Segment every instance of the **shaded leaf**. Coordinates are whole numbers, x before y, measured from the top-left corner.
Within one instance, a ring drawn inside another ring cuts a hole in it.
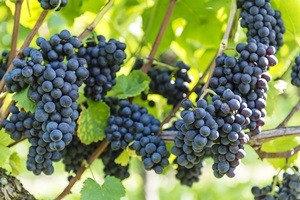
[[[27,87],[19,92],[15,93],[12,98],[13,100],[17,102],[16,104],[18,108],[22,108],[27,112],[34,112],[36,108],[36,104],[31,100],[29,99],[27,94],[28,94],[29,87]]]
[[[110,110],[108,106],[103,102],[96,102],[89,100],[88,103],[88,108],[83,107],[78,120],[78,136],[80,139],[82,143],[87,144],[101,140],[105,137],[105,133],[104,132],[107,122],[107,120],[110,114]]]
[[[97,182],[96,183],[93,179],[89,178],[84,181],[83,187],[81,190],[81,200],[97,200],[101,199],[118,200],[125,195],[125,189],[120,180],[114,177],[107,176],[104,183],[101,187]]]
[[[129,164],[130,158],[131,157],[137,154],[135,154],[135,151],[131,150],[128,148],[126,148],[114,161],[116,162],[114,163],[120,164],[122,166],[127,166]]]
[[[11,151],[10,150],[8,147],[1,145],[0,146],[0,167],[2,167],[8,160],[10,156]]]
[[[116,84],[112,89],[112,90],[108,92],[107,96],[111,96],[123,99],[136,96],[140,94],[144,91],[147,93],[149,89],[150,78],[144,73],[139,70],[135,70],[128,75],[129,76],[122,75],[116,78]]]
[[[12,153],[9,159],[9,163],[11,167],[13,175],[15,176],[19,174],[22,168],[21,159],[17,152],[13,152],[15,153]]]
[[[1,129],[0,132],[0,145],[7,146],[13,142],[14,141],[10,138],[9,134],[6,133],[4,129]]]
[[[269,152],[282,152],[287,151],[293,148],[298,145],[299,145],[299,142],[295,136],[290,136],[292,137],[288,137],[280,138],[276,139],[269,142],[264,143],[262,146],[262,151]],[[288,159],[288,163],[286,163],[286,158],[273,158],[265,159],[275,168],[284,168],[287,164],[291,164],[295,162],[298,156],[298,154],[296,154],[294,155]]]

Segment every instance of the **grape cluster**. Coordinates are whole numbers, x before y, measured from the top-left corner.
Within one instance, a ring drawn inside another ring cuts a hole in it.
[[[27,136],[25,137],[31,136],[30,130],[32,129],[34,118],[33,120],[33,116],[31,113],[23,112],[25,111],[20,111],[18,107],[14,105],[13,105],[9,108],[11,114],[9,118],[9,119],[3,121],[0,128],[4,128],[7,133],[11,135],[9,136],[14,140],[16,141],[21,139],[22,137]]]
[[[269,0],[258,0],[254,1],[250,0],[238,0],[238,7],[242,9],[241,16],[241,25],[243,28],[247,28],[247,37],[254,39],[258,42],[262,43],[269,46],[273,46],[279,49],[283,44],[283,36],[285,29],[281,15],[280,11],[274,10],[271,5]]]
[[[104,172],[106,176],[114,176],[119,179],[122,180],[123,180],[129,177],[129,164],[125,166],[115,163],[115,159],[122,153],[122,150],[114,151],[110,148],[107,148],[100,157],[100,158],[103,162],[104,166]]]
[[[167,100],[167,104],[175,105],[186,97],[187,93],[189,92],[188,85],[191,81],[190,77],[187,73],[190,68],[190,67],[185,64],[181,61],[180,61],[176,63],[176,70],[175,74],[172,70],[164,68],[159,68],[153,67],[148,73],[151,79],[150,86],[150,91],[151,93],[160,94],[164,96]]]
[[[193,168],[188,169],[182,166],[178,165],[177,169],[176,170],[177,172],[176,177],[180,182],[182,184],[191,187],[193,184],[194,183],[199,181],[199,178],[201,174],[201,171],[203,167],[203,160],[197,164],[192,167]],[[210,148],[206,148],[205,150],[205,154],[204,158],[210,157],[211,155],[211,150]],[[175,159],[174,163],[178,164],[177,159]]]
[[[151,78],[150,87],[150,93],[155,94],[159,94],[166,98],[168,104],[175,105],[181,101],[186,97],[188,92],[189,92],[188,85],[191,81],[191,79],[188,74],[190,67],[181,61],[178,61],[175,66],[173,70],[166,68],[160,68],[159,65],[152,65],[151,70],[146,74]],[[139,59],[134,63],[133,69],[140,69],[143,65],[143,60]],[[142,99],[147,101],[147,95],[143,94]]]
[[[243,128],[247,126],[250,122],[251,110],[247,108],[247,104],[243,104],[240,96],[234,94],[230,89],[226,89],[221,97],[217,95],[213,96],[213,103],[215,110],[215,115],[216,121],[218,125],[219,138],[215,142],[211,150],[213,154],[214,163],[212,167],[214,171],[214,175],[218,178],[221,178],[225,174],[229,177],[235,177],[235,169],[239,164],[239,159],[241,159],[245,156],[245,152],[243,149],[243,145],[249,141],[249,136],[244,133]]]
[[[297,56],[295,59],[295,65],[292,66],[292,70],[291,77],[292,78],[291,83],[296,86],[299,87],[300,87],[300,56]]]
[[[275,200],[300,199],[300,176],[299,172],[298,167],[294,166],[292,167],[294,172],[294,173],[291,174],[287,172],[284,172],[282,176],[282,180],[279,180],[279,177],[273,177],[273,180],[271,184],[266,186],[262,188],[260,188],[256,186],[252,187],[251,191],[254,196],[254,200],[267,200],[265,199]]]
[[[121,149],[125,149],[131,142],[135,140],[139,140],[143,136],[147,136],[153,134],[157,134],[159,130],[160,122],[147,112],[147,109],[139,106],[138,104],[132,104],[127,100],[116,100],[114,106],[109,106],[114,108],[115,110],[111,112],[111,116],[108,119],[108,124],[105,130],[106,138],[110,142],[111,149],[116,151]]]
[[[36,80],[36,76],[33,76],[34,68],[41,68],[42,66],[43,58],[42,54],[39,50],[33,49],[29,47],[25,49],[22,55],[24,58],[21,59],[17,58],[13,60],[13,70],[9,72],[5,77],[4,75],[4,80],[6,84],[6,90],[11,93],[20,91],[25,88],[30,84],[31,85],[35,84]]]
[[[266,109],[265,111],[267,96],[266,92],[269,90],[268,83],[271,79],[271,75],[267,72],[268,68],[273,66],[277,64],[277,59],[275,56],[276,51],[274,47],[270,46],[268,47],[260,43],[257,44],[254,40],[248,43],[249,44],[240,43],[236,48],[240,55],[238,62],[239,67],[237,68],[235,76],[233,81],[238,87],[234,90],[235,94],[239,94],[243,99],[243,100],[248,106],[252,111],[252,115],[250,117],[251,123],[247,126],[250,130],[251,135],[255,135],[261,133],[261,128],[265,123]]]
[[[68,0],[37,0],[40,2],[40,6],[45,10],[57,9],[54,11],[59,11],[61,8],[66,6],[68,2]]]
[[[8,51],[4,51],[1,53],[0,60],[0,79],[1,81],[3,77],[6,72],[8,66],[7,65],[8,60],[9,56],[9,52]]]
[[[274,47],[264,45],[253,40],[248,40],[249,44],[242,43],[238,44],[236,48],[237,52],[240,54],[237,60],[233,57],[228,56],[224,54],[216,58],[216,67],[209,85],[211,89],[221,96],[227,88],[231,89],[236,94],[242,97],[243,104],[247,104],[247,107],[251,109],[252,114],[250,117],[251,121],[248,126],[252,135],[258,134],[261,132],[261,128],[265,123],[266,109],[265,111],[268,86],[268,82],[271,78],[268,72],[268,68],[277,64],[277,59],[275,56],[276,51]]]
[[[135,150],[137,155],[141,156],[142,158],[143,163],[146,170],[150,170],[153,169],[157,174],[161,174],[162,173],[164,168],[169,165],[169,163],[168,159],[170,155],[166,147],[166,145],[164,141],[160,139],[160,137],[156,135],[144,135],[143,133],[143,136],[136,140],[134,142],[130,147],[131,149]]]
[[[194,106],[191,101],[185,100],[181,103],[184,109],[181,113],[182,120],[177,120],[175,126],[178,131],[174,141],[175,145],[172,149],[172,153],[177,156],[177,163],[181,166],[187,168],[191,168],[198,164],[204,158],[205,152],[206,147],[210,147],[214,144],[212,143],[219,138],[218,125],[214,118],[215,109],[213,105],[208,105],[207,101],[203,99],[197,100],[197,107]]]
[[[87,145],[83,144],[77,136],[75,135],[72,140],[70,144],[61,152],[62,158],[62,162],[63,162],[65,166],[65,170],[68,172],[72,172],[77,173],[77,172],[80,168],[82,165],[84,160],[88,159],[88,157],[92,154],[99,144],[100,143],[94,143]],[[69,176],[68,179],[72,178],[72,176]]]
[[[116,83],[116,74],[120,69],[121,65],[126,57],[125,51],[126,47],[126,44],[115,40],[116,39],[111,39],[107,41],[104,36],[97,36],[98,42],[89,42],[84,46],[80,47],[78,51],[77,56],[81,58],[85,58],[87,62],[90,75],[85,81],[84,95],[88,98],[91,98],[95,101],[99,101],[103,99],[106,94]]]
[[[40,49],[26,48],[23,53],[24,58],[16,59],[13,62],[14,68],[4,79],[7,85],[7,92],[14,92],[29,86],[27,95],[29,99],[36,103],[36,108],[33,114],[32,127],[26,136],[31,144],[28,155],[27,164],[27,169],[37,175],[43,172],[46,174],[52,174],[54,170],[51,162],[61,160],[61,152],[72,140],[76,127],[75,121],[79,117],[77,100],[79,96],[78,89],[89,74],[88,70],[85,67],[86,61],[75,56],[75,49],[80,46],[80,42],[76,37],[72,37],[68,30],[64,30],[59,33],[51,37],[49,41],[40,37],[36,41]]]

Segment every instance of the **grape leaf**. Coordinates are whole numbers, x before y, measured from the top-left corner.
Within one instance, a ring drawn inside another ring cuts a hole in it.
[[[144,73],[139,70],[135,70],[128,75],[129,76],[122,75],[116,78],[116,84],[112,89],[112,90],[108,92],[107,96],[112,96],[117,97],[121,99],[123,99],[136,96],[140,94],[144,91],[147,93],[149,89],[150,78]]]
[[[9,148],[3,145],[0,145],[0,167],[2,167],[8,160],[10,156],[11,152]]]
[[[59,11],[58,14],[62,15],[66,20],[66,22],[70,25],[72,25],[75,19],[81,15],[83,13],[81,9],[82,3],[84,1],[80,0],[74,0],[72,1],[68,1],[68,4]]]
[[[36,0],[27,0],[23,2],[23,7],[22,5],[20,20],[20,24],[27,28],[32,29],[34,26],[37,20],[40,16],[43,10],[40,5],[40,3]],[[15,13],[15,3],[12,1],[5,1],[6,4],[10,9],[12,13]],[[26,4],[28,5],[25,5]]]
[[[9,163],[11,167],[13,175],[15,176],[19,174],[22,168],[21,159],[17,152],[15,152],[11,154],[9,159]]]
[[[118,200],[125,195],[125,189],[120,180],[114,177],[109,176],[105,178],[105,181],[102,186],[101,186],[91,178],[86,179],[83,184],[83,188],[81,190],[81,200],[96,200],[103,199]]]
[[[282,152],[287,151],[293,148],[298,145],[299,145],[299,141],[297,141],[297,137],[293,136],[291,136],[289,137],[279,138],[263,144],[262,147],[262,151],[269,152]],[[284,158],[271,158],[265,159],[275,168],[283,168],[287,165],[285,164],[291,164],[295,162],[298,156],[298,154],[296,154],[294,155],[288,159],[288,163],[286,163],[286,159]]]
[[[134,156],[135,155],[136,155],[134,151],[129,149],[130,148],[126,148],[114,161],[116,162],[114,163],[120,164],[122,166],[127,166],[130,160],[130,157]]]
[[[104,131],[107,123],[107,120],[110,114],[110,110],[108,106],[103,102],[96,102],[89,100],[88,103],[88,108],[82,108],[82,111],[78,120],[78,136],[80,139],[82,143],[87,144],[101,140],[105,137]]]
[[[29,87],[27,87],[19,92],[15,93],[12,98],[13,100],[17,102],[17,107],[21,109],[22,108],[27,112],[34,112],[36,108],[36,104],[31,100],[29,99],[27,94],[28,94]]]
[[[87,11],[93,12],[93,13],[97,14],[103,5],[104,5],[105,1],[106,0],[84,0],[83,2],[82,0],[81,12],[83,13]]]
[[[10,138],[9,134],[6,133],[4,129],[1,129],[0,132],[0,145],[7,146],[11,143],[14,141]]]

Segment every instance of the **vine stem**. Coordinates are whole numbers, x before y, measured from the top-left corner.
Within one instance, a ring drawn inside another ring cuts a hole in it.
[[[295,106],[294,106],[290,112],[286,117],[277,127],[277,128],[284,127],[285,127],[290,120],[294,115],[296,112],[300,110],[300,99]]]
[[[8,63],[11,63],[16,54],[17,43],[19,31],[20,25],[21,10],[23,2],[23,0],[17,0],[15,4],[15,8],[14,21],[13,29],[12,40],[10,49],[10,53],[8,61]]]
[[[297,146],[289,150],[280,152],[266,152],[261,150],[260,148],[256,150],[256,152],[261,159],[268,158],[285,158],[287,159],[291,157],[300,151],[300,145]]]
[[[237,10],[236,1],[237,0],[232,0],[230,11],[230,14],[228,20],[227,27],[219,47],[218,51],[217,56],[221,55],[224,52],[228,45],[228,42],[230,35],[235,19]],[[212,79],[213,72],[216,66],[215,62],[214,61],[210,67],[210,70],[208,74],[208,78],[205,84],[202,88],[201,90],[201,94],[208,88],[211,77]]]
[[[260,146],[264,143],[281,137],[293,136],[300,135],[300,126],[294,126],[292,127],[288,127],[278,128],[262,131],[261,134],[256,135],[251,137],[249,142],[247,143],[251,146],[255,147]],[[175,137],[178,132],[179,131],[162,131],[162,134],[159,136],[164,140],[174,140]]]
[[[25,40],[22,46],[17,55],[18,56],[20,56],[23,51],[26,47],[28,47],[31,42],[33,38],[36,34],[38,30],[42,24],[48,13],[48,11],[44,10],[43,11],[40,16],[35,25]],[[8,67],[4,76],[6,76],[8,72],[12,70],[13,67],[12,62],[15,57],[14,55],[10,61],[7,65]],[[4,91],[4,89],[5,83],[3,78],[0,82],[0,93]],[[17,38],[14,39],[17,40]]]
[[[216,54],[209,65],[206,69],[202,76],[199,79],[196,84],[191,91],[187,94],[186,98],[190,98],[189,97],[197,88],[207,75],[209,75],[209,76],[205,84],[202,88],[201,91],[201,95],[207,89],[214,70],[215,68],[215,60],[218,56],[222,54],[227,47],[228,41],[230,37],[231,30],[232,30],[235,19],[237,9],[235,0],[232,0],[229,18],[228,19],[227,27],[224,34],[219,48]],[[178,102],[165,119],[162,121],[161,125],[161,129],[162,130],[163,125],[164,125],[169,122],[176,113],[180,108],[181,106],[181,102]],[[160,131],[159,136],[162,132]]]
[[[255,136],[251,137],[249,142],[247,144],[254,148],[261,159],[266,158],[289,158],[294,155],[298,152],[300,151],[300,145],[293,148],[289,150],[280,152],[268,152],[262,151],[260,147],[264,143],[275,139],[284,137],[300,135],[300,126],[297,126],[293,127],[277,128],[273,129],[264,131],[262,133]],[[165,141],[174,141],[174,139],[179,131],[163,131],[161,135],[160,136],[161,139]]]
[[[82,166],[78,171],[75,176],[75,177],[72,178],[67,186],[66,186],[61,194],[54,199],[56,200],[60,200],[66,196],[66,195],[70,193],[71,189],[78,180],[80,180],[80,179],[82,175],[88,167],[84,166]],[[102,141],[98,148],[97,148],[89,158],[87,161],[87,165],[89,166],[90,165],[102,154],[108,145],[110,143],[106,140],[105,140],[103,141]]]
[[[147,73],[150,69],[153,62],[154,58],[159,46],[168,24],[172,13],[174,9],[176,2],[176,0],[170,0],[164,17],[158,33],[155,40],[152,48],[148,57],[148,62],[147,62],[142,66],[141,71],[144,71],[142,72]]]
[[[114,0],[109,0],[101,9],[100,11],[95,18],[91,24],[87,26],[84,30],[78,37],[81,41],[83,39],[92,32],[97,25],[103,17],[108,11],[110,9],[114,2]]]

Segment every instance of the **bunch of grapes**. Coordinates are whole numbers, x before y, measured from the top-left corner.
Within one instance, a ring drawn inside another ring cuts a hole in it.
[[[188,92],[189,92],[188,85],[191,81],[191,79],[188,74],[190,67],[181,61],[177,61],[176,65],[173,70],[167,68],[159,67],[159,65],[153,65],[148,73],[147,73],[151,79],[150,85],[150,89],[149,93],[155,94],[159,94],[166,98],[168,104],[175,105],[181,101],[186,97]],[[138,59],[134,65],[133,69],[140,69],[143,65],[143,60]],[[147,95],[143,94],[142,99],[147,101]]]
[[[148,134],[150,135],[144,135],[138,139],[134,141],[134,143],[129,147],[134,150],[135,150],[137,155],[141,156],[142,158],[143,163],[146,170],[150,170],[153,169],[157,174],[161,174],[162,173],[164,168],[168,166],[169,164],[168,157],[169,159],[170,154],[167,149],[164,141],[160,139],[160,137],[156,135],[152,135]]]
[[[9,56],[9,52],[8,51],[4,51],[1,53],[0,60],[0,79],[1,81],[3,77],[6,72],[8,66],[7,65],[8,60]]]
[[[177,156],[177,163],[181,166],[187,168],[191,168],[198,164],[198,163],[202,161],[205,154],[206,147],[210,147],[214,144],[212,143],[219,138],[218,125],[214,117],[215,109],[213,105],[208,105],[207,101],[203,99],[197,100],[197,107],[194,106],[192,102],[188,100],[185,100],[181,103],[184,109],[181,113],[182,120],[178,120],[175,125],[175,126],[178,131],[174,141],[175,144],[172,149],[172,153]]]
[[[125,166],[115,163],[115,159],[122,153],[122,150],[114,151],[110,148],[107,148],[100,157],[100,158],[103,162],[104,166],[104,172],[106,176],[114,176],[119,179],[122,180],[128,178],[130,174],[129,173],[129,164],[128,164]]]
[[[189,92],[188,85],[191,81],[190,77],[187,73],[190,68],[190,67],[185,64],[181,61],[180,61],[176,63],[176,67],[175,72],[169,69],[163,68],[159,68],[153,67],[148,73],[151,79],[150,87],[150,91],[151,93],[160,94],[164,96],[167,100],[167,104],[175,105],[186,97],[187,93]]]
[[[216,67],[209,85],[211,89],[221,96],[227,88],[231,89],[235,94],[242,97],[243,104],[246,104],[248,108],[250,108],[252,113],[248,127],[253,135],[261,133],[261,128],[265,123],[266,109],[265,111],[268,86],[268,82],[271,78],[268,72],[268,68],[277,64],[277,59],[275,56],[276,51],[274,47],[264,45],[253,40],[248,40],[248,44],[242,43],[238,44],[236,48],[237,52],[240,54],[237,60],[233,57],[228,56],[224,54],[216,58]]]
[[[34,119],[32,114],[22,111],[20,111],[18,107],[14,105],[11,105],[9,109],[11,114],[9,118],[3,121],[0,128],[4,128],[7,133],[11,135],[9,136],[14,140],[16,141],[21,139],[23,136],[30,137],[31,135],[30,131],[32,128]]]
[[[247,28],[247,35],[248,39],[254,39],[258,42],[270,46],[274,46],[278,50],[283,44],[283,36],[285,29],[281,15],[280,11],[274,10],[271,5],[269,0],[258,0],[254,1],[250,0],[237,0],[238,7],[242,9],[241,16],[241,25],[243,28]]]
[[[26,136],[31,144],[28,155],[27,165],[27,169],[37,175],[43,172],[46,174],[52,174],[54,170],[51,162],[61,160],[61,152],[72,140],[76,127],[76,121],[79,116],[77,100],[79,96],[78,89],[89,74],[88,70],[85,68],[86,60],[75,57],[75,51],[80,45],[78,38],[71,36],[70,31],[64,30],[59,33],[51,37],[49,41],[43,38],[39,37],[36,42],[41,49],[26,48],[23,53],[23,58],[13,60],[14,69],[4,77],[7,85],[7,92],[14,92],[29,86],[27,97],[32,100],[37,105],[31,121],[32,125]]]
[[[252,187],[251,191],[254,196],[254,200],[263,200],[267,199],[280,200],[295,199],[299,199],[300,197],[300,176],[299,172],[298,167],[294,166],[291,168],[293,169],[293,173],[291,174],[287,172],[283,172],[282,178],[274,176],[271,184],[262,188],[260,188],[256,186]]]
[[[292,70],[291,77],[292,78],[291,83],[296,86],[299,87],[300,87],[300,56],[297,56],[295,59],[295,65],[292,66]]]
[[[186,168],[180,165],[179,164],[176,170],[177,172],[176,177],[180,182],[182,184],[191,187],[193,184],[194,183],[199,181],[199,177],[200,177],[203,166],[204,159],[206,158],[211,156],[211,149],[209,148],[208,147],[205,151],[205,155],[203,160],[198,163],[191,168]],[[175,159],[174,163],[177,164],[178,164],[177,159]]]
[[[109,142],[111,142],[110,145],[111,148],[116,151],[121,149],[125,149],[131,142],[135,140],[139,140],[142,136],[155,135],[157,134],[159,130],[160,122],[147,112],[147,109],[139,106],[138,104],[132,104],[127,100],[118,100],[115,102],[115,106],[109,106],[114,108],[111,113],[111,115],[108,119],[108,124],[105,130],[106,137]]]
[[[83,164],[84,161],[88,159],[88,157],[92,154],[99,144],[100,143],[94,143],[87,145],[83,144],[77,136],[75,135],[72,140],[70,144],[61,152],[62,158],[62,162],[64,163],[66,172],[70,172],[77,173],[77,172]],[[69,176],[68,179],[72,178],[72,176]]]
[[[255,41],[251,41],[247,44],[241,43],[237,45],[236,49],[240,54],[238,61],[238,67],[234,76],[234,82],[238,87],[234,89],[235,94],[239,94],[247,105],[252,111],[252,114],[250,118],[251,121],[248,127],[250,130],[251,135],[255,135],[261,133],[261,128],[265,123],[266,109],[265,111],[267,96],[266,92],[269,90],[268,83],[271,79],[271,77],[267,70],[271,67],[277,64],[277,59],[275,56],[276,51],[274,47],[270,46],[268,47],[260,43],[257,44]]]
[[[45,10],[48,10],[55,9],[55,11],[59,11],[61,8],[66,6],[68,2],[68,0],[37,0],[40,2],[40,6]]]
[[[107,41],[104,36],[97,36],[98,42],[93,41],[89,42],[84,46],[80,47],[77,53],[78,57],[86,59],[90,76],[84,81],[86,85],[84,89],[84,94],[87,98],[91,98],[95,101],[99,101],[103,99],[106,94],[116,83],[116,72],[119,71],[122,64],[126,57],[125,51],[126,47],[126,44],[115,40],[116,39],[111,39]]]
[[[25,88],[29,85],[34,85],[37,80],[37,76],[34,76],[34,69],[37,68],[42,68],[43,57],[41,52],[38,50],[28,47],[23,51],[22,58],[21,59],[17,58],[13,60],[13,70],[9,72],[8,72],[6,76],[4,76],[4,80],[6,84],[6,90],[11,93],[20,91]]]
[[[218,127],[219,137],[214,143],[211,150],[213,154],[214,163],[212,167],[214,171],[214,175],[218,178],[221,178],[225,174],[229,177],[235,177],[235,169],[239,164],[239,159],[241,159],[245,156],[245,152],[243,149],[243,145],[249,141],[249,137],[244,133],[243,128],[247,126],[250,122],[251,110],[246,106],[248,105],[242,103],[242,99],[239,95],[235,95],[230,89],[226,89],[221,97],[217,95],[213,96],[213,103],[215,110],[215,116]]]

